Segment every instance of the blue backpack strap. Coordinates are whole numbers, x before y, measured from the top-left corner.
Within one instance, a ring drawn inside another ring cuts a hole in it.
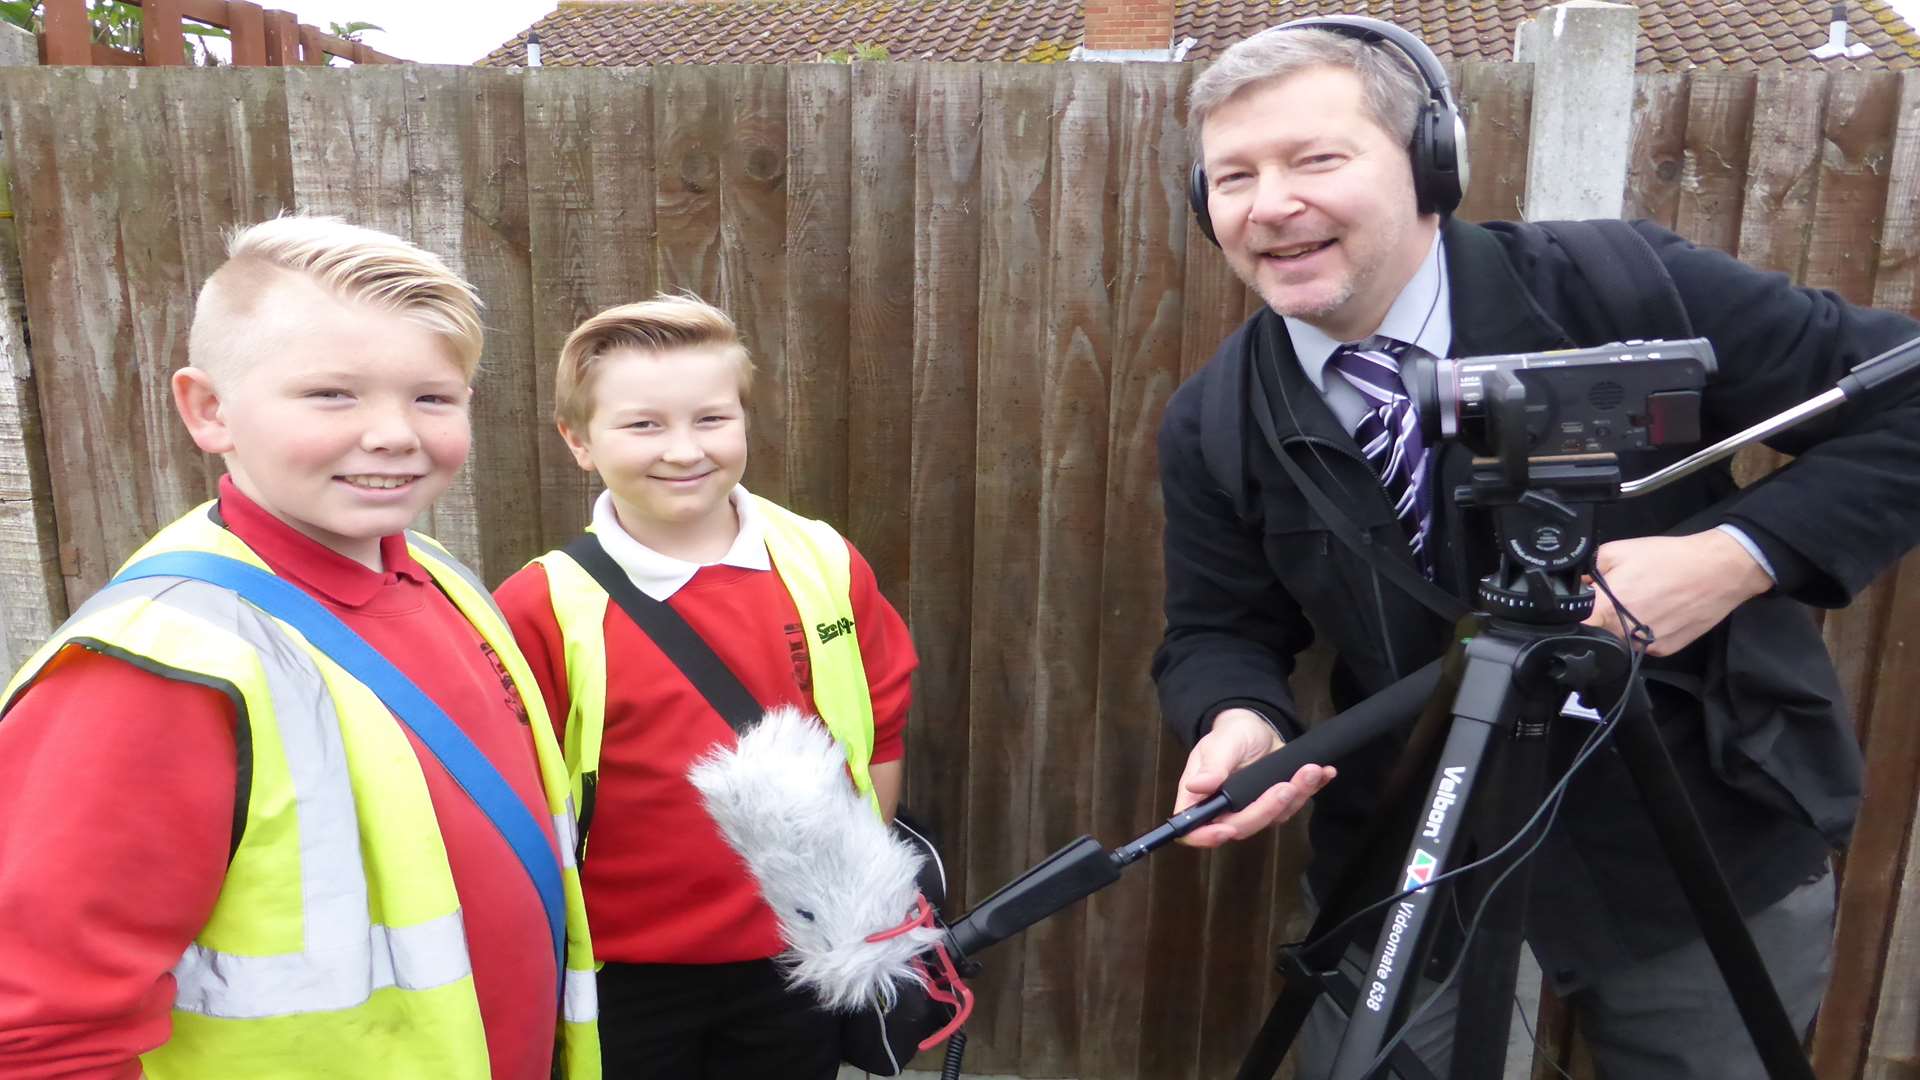
[[[1560,245],[1592,288],[1592,297],[1604,313],[1614,339],[1678,340],[1694,337],[1691,321],[1669,272],[1643,236],[1628,222],[1612,219],[1534,222]]]
[[[153,555],[122,570],[110,584],[146,578],[181,578],[201,581],[230,590],[259,610],[294,627],[314,647],[371,690],[403,724],[414,733],[501,834],[521,862],[538,893],[549,922],[561,983],[565,976],[565,900],[561,869],[541,825],[491,762],[445,712],[396,667],[320,603],[294,585],[262,569],[223,555],[182,550]]]

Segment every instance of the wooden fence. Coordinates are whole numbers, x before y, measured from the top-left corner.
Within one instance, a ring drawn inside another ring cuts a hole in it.
[[[1159,511],[1153,435],[1162,403],[1254,303],[1193,228],[1185,207],[1187,65],[866,65],[652,69],[34,70],[0,73],[0,125],[10,149],[32,366],[1,321],[0,558],[5,660],[15,662],[153,528],[209,494],[216,472],[173,419],[165,376],[183,361],[194,289],[220,259],[220,229],[292,209],[337,213],[405,235],[450,258],[486,297],[489,334],[471,465],[434,512],[431,527],[493,582],[582,526],[592,491],[548,425],[552,363],[567,329],[601,306],[685,287],[735,312],[766,374],[755,389],[749,485],[804,512],[843,523],[911,623],[923,660],[910,736],[909,798],[939,825],[958,894],[973,902],[1080,832],[1118,844],[1164,817],[1183,753],[1162,735],[1146,668],[1160,629]],[[1305,929],[1293,888],[1306,853],[1298,827],[1214,853],[1166,849],[1088,903],[986,954],[970,1066],[1031,1076],[1193,1078],[1229,1076],[1272,992],[1271,948]],[[1856,300],[1920,313],[1920,75],[1807,70],[1648,76],[1641,84],[1629,211]],[[1912,702],[1920,697],[1920,561],[1910,560],[1824,626],[1857,706],[1871,774],[1865,815],[1845,868],[1836,980],[1816,1042],[1822,1077],[1910,1077],[1920,1045],[1920,863],[1911,833],[1920,768]],[[1456,72],[1475,160],[1467,218],[1515,217],[1526,175],[1531,73],[1523,66],[1469,63]],[[1548,1009],[1546,1038],[1559,1054],[1565,1025]],[[1313,655],[1300,685],[1316,689],[1327,659]]]

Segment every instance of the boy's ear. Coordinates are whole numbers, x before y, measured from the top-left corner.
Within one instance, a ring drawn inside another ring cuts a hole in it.
[[[578,465],[583,471],[594,472],[596,468],[593,462],[590,448],[583,439],[579,437],[565,421],[556,421],[556,426]]]
[[[224,454],[233,450],[233,439],[223,416],[223,405],[210,375],[202,369],[188,366],[173,373],[170,383],[175,405],[195,444],[203,451],[213,454]]]

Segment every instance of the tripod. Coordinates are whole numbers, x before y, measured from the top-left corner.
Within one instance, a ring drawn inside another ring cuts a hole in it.
[[[1570,694],[1586,702],[1619,702],[1611,736],[1641,793],[1665,852],[1771,1078],[1813,1076],[1656,729],[1631,650],[1619,637],[1579,624],[1593,609],[1593,503],[1618,497],[1622,484],[1614,457],[1605,454],[1517,461],[1481,459],[1457,497],[1463,505],[1492,509],[1500,553],[1500,568],[1480,582],[1478,606],[1444,666],[1454,674],[1450,696],[1430,700],[1369,840],[1329,896],[1305,945],[1284,949],[1280,965],[1288,984],[1239,1072],[1241,1080],[1271,1077],[1319,993],[1328,991],[1350,1016],[1332,1071],[1332,1080],[1363,1080],[1388,1068],[1406,1080],[1430,1080],[1433,1073],[1405,1047],[1388,1045],[1409,1014],[1417,974],[1425,969],[1439,938],[1434,918],[1472,836],[1489,843],[1512,837],[1503,852],[1544,831],[1537,812],[1547,788],[1547,733]],[[1529,881],[1524,852],[1503,875],[1519,879],[1489,892],[1459,962],[1460,997],[1451,1074],[1457,1080],[1501,1075]],[[1336,964],[1368,899],[1381,895],[1382,880],[1397,882],[1361,985],[1354,987]],[[1423,766],[1432,777],[1422,789],[1411,786]]]

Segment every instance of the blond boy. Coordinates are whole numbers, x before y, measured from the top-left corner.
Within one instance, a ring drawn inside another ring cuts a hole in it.
[[[437,258],[390,235],[319,217],[284,217],[240,231],[198,297],[186,366],[171,378],[175,404],[196,445],[225,462],[218,497],[159,531],[131,561],[193,552],[261,568],[294,585],[385,658],[439,707],[498,775],[545,842],[531,863],[565,888],[558,907],[521,866],[496,825],[420,738],[336,660],[226,589],[184,576],[115,581],[83,605],[0,696],[0,1076],[37,1077],[544,1077],[597,1075],[591,981],[578,972],[589,954],[570,853],[563,770],[526,668],[479,583],[439,546],[405,529],[446,487],[468,452],[470,386],[483,345],[476,295]]]
[[[693,628],[762,708],[789,703],[820,716],[846,753],[851,781],[890,816],[899,793],[903,730],[915,660],[903,621],[881,595],[868,565],[837,532],[749,493],[740,483],[746,464],[751,360],[726,314],[689,296],[664,296],[603,311],[575,329],[562,348],[556,382],[556,422],[577,463],[607,485],[592,511],[591,541],[639,593],[631,602],[664,605]],[[696,757],[735,738],[729,724],[574,556],[573,547],[544,556],[505,582],[496,595],[526,654],[560,734],[589,838],[581,872],[598,950],[603,1051],[609,1076],[832,1078],[837,1064],[837,1022],[787,987],[771,958],[783,949],[774,916],[704,810],[685,773]]]

